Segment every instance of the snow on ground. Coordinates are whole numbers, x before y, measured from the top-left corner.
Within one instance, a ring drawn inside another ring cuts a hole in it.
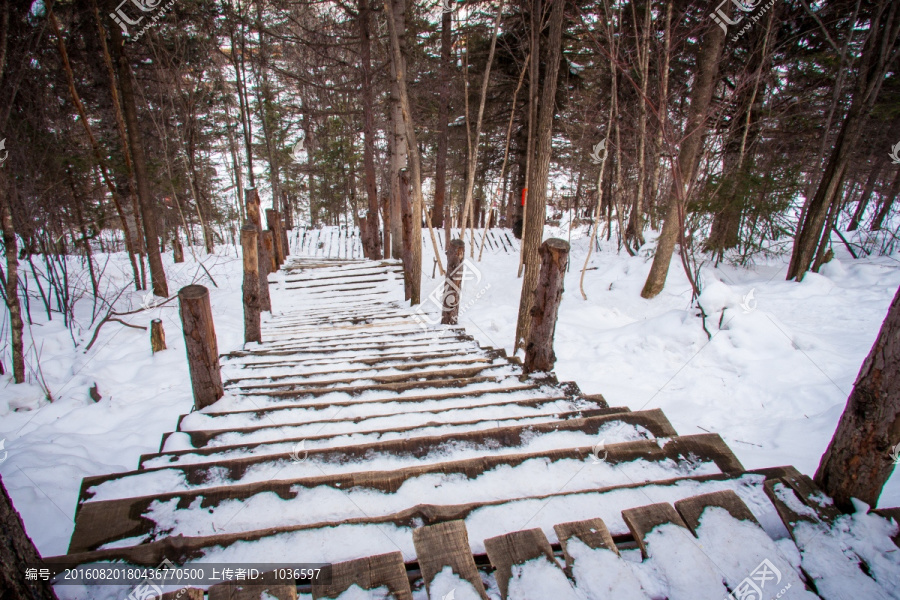
[[[787,256],[748,268],[704,266],[704,305],[713,339],[708,341],[690,301],[690,287],[675,256],[664,292],[652,301],[638,296],[650,266],[647,247],[638,258],[616,253],[614,242],[601,241],[601,250],[593,254],[585,279],[586,301],[577,290],[588,242],[582,229],[572,233],[572,256],[556,334],[557,373],[560,379],[576,381],[585,393],[602,393],[610,404],[637,409],[662,408],[680,434],[719,432],[747,468],[791,464],[812,475],[832,435],[862,361],[869,350],[900,281],[900,263],[890,256],[852,260],[843,248],[836,248],[837,258],[799,284],[784,281]],[[91,351],[82,350],[92,335],[89,300],[77,304],[76,348],[58,313],[48,323],[39,300],[31,299],[33,327],[26,326],[26,344],[32,359],[39,353],[41,373],[55,401],[46,402],[35,371],[26,385],[13,385],[8,374],[0,377],[0,440],[6,440],[0,474],[42,555],[65,554],[72,531],[74,511],[82,477],[135,469],[140,454],[158,451],[161,435],[175,428],[177,416],[191,411],[192,402],[176,301],[123,319],[146,327],[152,318],[163,319],[169,349],[152,356],[147,332],[107,322]],[[478,278],[465,282],[461,323],[484,344],[511,350],[521,281],[516,278],[518,256],[485,250]],[[240,348],[242,338],[241,265],[232,246],[221,246],[213,256],[199,255],[219,287],[215,287],[190,255],[182,265],[172,265],[170,252],[165,258],[171,295],[194,280],[210,289],[220,353]],[[122,254],[111,257],[105,275],[115,273],[108,297],[126,285],[129,270]],[[900,479],[894,477],[885,488],[880,506],[900,506]],[[431,248],[423,259],[423,299],[440,281],[431,279]],[[145,293],[126,291],[115,306],[122,311],[140,306]],[[96,382],[103,399],[95,403],[87,392]],[[568,230],[548,230],[547,235],[568,236]]]
[[[639,297],[650,267],[654,238],[635,258],[615,251],[615,241],[600,240],[600,252],[594,251],[583,284],[588,300],[583,300],[578,286],[589,242],[584,229],[572,231],[570,262],[555,335],[556,373],[561,381],[575,381],[585,393],[603,394],[610,406],[626,406],[633,410],[661,408],[680,434],[719,433],[747,469],[791,464],[812,477],[832,436],[861,365],[873,343],[900,282],[900,263],[892,256],[853,260],[844,247],[835,245],[836,258],[798,283],[784,280],[790,255],[763,261],[750,268],[704,265],[702,304],[708,315],[707,326],[713,338],[707,339],[698,310],[691,307],[691,289],[677,253],[673,258],[664,292],[651,301]],[[513,349],[521,279],[516,278],[518,255],[491,253],[486,247],[481,263],[473,259],[480,276],[464,283],[461,307],[467,307],[459,322],[484,345]],[[900,506],[900,478],[895,474],[885,487],[878,506]],[[569,238],[568,228],[546,228],[545,237]],[[423,281],[423,299],[439,282],[427,277]],[[430,277],[433,251],[422,260]]]

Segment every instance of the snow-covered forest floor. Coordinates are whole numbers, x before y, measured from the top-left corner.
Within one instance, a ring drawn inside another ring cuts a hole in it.
[[[674,257],[664,293],[650,302],[639,297],[649,266],[650,243],[637,258],[615,252],[615,238],[593,253],[584,283],[587,301],[579,293],[579,279],[589,243],[584,230],[573,230],[571,260],[556,333],[557,376],[575,382],[587,393],[602,393],[611,405],[638,409],[662,408],[680,434],[718,432],[747,468],[791,464],[811,476],[833,433],[861,363],[868,352],[900,281],[900,262],[890,256],[853,260],[844,248],[835,246],[836,258],[800,283],[784,281],[787,257],[759,260],[750,268],[704,266],[702,301],[712,339],[707,338],[678,257]],[[191,411],[192,401],[176,300],[122,319],[146,327],[154,317],[163,319],[169,350],[152,355],[148,332],[109,322],[103,327],[92,349],[84,351],[96,325],[90,328],[92,301],[86,296],[76,304],[76,323],[71,334],[56,312],[49,323],[40,300],[31,299],[32,326],[25,325],[30,382],[14,386],[8,374],[0,378],[0,438],[6,441],[0,454],[0,475],[40,552],[46,556],[66,553],[81,478],[135,468],[140,454],[157,451],[161,433],[174,430],[178,415]],[[465,283],[460,323],[483,344],[512,350],[521,281],[516,278],[518,255],[485,250],[478,277]],[[185,263],[173,265],[170,252],[164,257],[171,293],[194,281],[210,288],[220,353],[239,348],[242,342],[241,263],[233,246],[219,246],[215,255],[200,255],[209,277],[188,252]],[[98,257],[106,266],[107,298],[112,298],[127,285],[129,270],[124,254]],[[423,283],[424,310],[437,311],[425,298],[441,281],[431,277],[433,259],[426,232]],[[137,308],[150,297],[127,289],[116,302],[117,312]],[[883,491],[880,506],[900,506],[900,479],[895,475]],[[78,258],[72,258],[70,276],[88,281]],[[547,229],[547,236],[569,237],[569,229]],[[88,391],[95,383],[102,398],[95,403]]]

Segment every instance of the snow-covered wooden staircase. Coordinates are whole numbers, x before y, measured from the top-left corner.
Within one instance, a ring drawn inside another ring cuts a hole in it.
[[[835,519],[811,482],[790,466],[747,471],[717,434],[679,436],[661,411],[609,407],[602,397],[583,394],[575,383],[524,375],[520,363],[498,349],[482,347],[460,327],[431,325],[404,302],[401,266],[396,262],[291,257],[273,278],[273,315],[263,324],[263,342],[221,357],[227,395],[210,407],[179,417],[176,430],[164,436],[159,452],[143,456],[136,470],[84,479],[67,563],[117,560],[154,567],[165,558],[180,563],[334,563],[328,583],[284,582],[259,589],[228,582],[209,588],[208,598],[297,598],[297,590],[330,599],[355,586],[401,598],[541,598],[723,598],[734,591],[766,560],[779,572],[778,588],[769,580],[766,595],[792,583],[790,598],[817,597],[805,589],[800,565],[785,558],[772,538],[795,536],[795,527]],[[635,574],[643,559],[668,587],[660,593]],[[876,574],[857,570],[854,577],[891,598]],[[830,574],[806,573],[803,577],[821,584]]]

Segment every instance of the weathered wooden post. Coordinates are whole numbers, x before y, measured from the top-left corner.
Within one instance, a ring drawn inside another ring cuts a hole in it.
[[[258,268],[260,281],[259,292],[259,305],[261,311],[271,311],[271,302],[268,285],[268,279],[270,260],[263,241],[264,236],[260,233],[257,237]],[[248,221],[257,227],[258,232],[262,232],[259,197],[256,188],[250,188],[245,191],[247,218]]]
[[[212,315],[208,289],[200,285],[190,285],[181,289],[178,294],[187,356],[195,407],[200,409],[212,404],[224,395],[218,358],[217,344]]]
[[[263,246],[265,249],[268,261],[268,266],[269,272],[273,272],[277,271],[277,266],[275,254],[273,230],[268,229],[263,231],[262,232]]]
[[[464,268],[465,242],[461,239],[454,239],[448,244],[446,253],[447,261],[447,266],[442,303],[443,307],[442,318],[442,324],[454,325],[458,323],[459,306],[461,301],[461,290]]]
[[[539,250],[541,261],[541,268],[535,292],[534,304],[531,313],[531,327],[525,350],[524,369],[526,373],[538,371],[552,371],[556,358],[553,349],[553,342],[559,305],[564,287],[564,278],[568,261],[569,245],[566,241],[556,238],[552,238],[544,241]]]
[[[284,258],[283,237],[280,216],[278,212],[273,209],[266,209],[265,212],[267,225],[273,236],[274,262],[276,266],[276,270],[284,263]]]
[[[243,294],[245,342],[261,342],[259,279],[259,266],[257,249],[258,241],[258,231],[255,225],[248,222],[241,228],[241,241],[243,253],[243,283],[242,288]]]
[[[412,237],[413,221],[412,208],[410,200],[410,175],[406,168],[400,170],[398,175],[399,183],[399,190],[398,194],[401,216],[402,243],[401,250],[401,259],[403,264],[405,289],[405,299],[410,300],[412,296],[412,286],[413,278],[419,275],[412,272]]]
[[[152,352],[155,353],[167,349],[164,330],[162,320],[157,318],[151,321],[151,344]]]
[[[172,241],[173,253],[173,257],[174,263],[184,263],[184,253],[182,244],[178,232],[178,228],[176,227],[173,234]]]

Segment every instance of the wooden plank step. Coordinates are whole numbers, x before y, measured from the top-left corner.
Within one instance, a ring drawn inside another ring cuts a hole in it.
[[[420,379],[404,377],[405,381],[382,383],[336,384],[332,387],[322,387],[314,385],[298,385],[290,384],[280,389],[235,388],[232,393],[246,397],[264,396],[270,399],[299,398],[313,398],[333,394],[346,394],[353,397],[378,392],[415,392],[436,389],[461,388],[488,384],[500,387],[520,380],[521,375],[514,372],[500,371],[495,374],[492,369],[488,369],[484,375],[475,375],[467,377],[445,378],[438,374],[433,378]]]
[[[582,461],[591,454],[589,448],[580,448],[495,456],[480,456],[472,459],[416,465],[394,470],[339,473],[324,476],[316,468],[309,471],[315,474],[311,476],[241,483],[174,492],[168,491],[145,496],[84,502],[79,507],[69,552],[92,550],[113,541],[151,534],[156,535],[153,505],[178,505],[176,511],[207,511],[211,514],[222,504],[231,501],[240,501],[240,511],[248,520],[253,518],[252,510],[247,514],[245,507],[252,504],[252,498],[278,497],[284,502],[296,499],[301,502],[304,491],[326,486],[346,493],[366,490],[394,495],[413,479],[435,474],[450,476],[459,473],[472,480],[499,467],[510,467],[501,476],[514,475],[517,466],[538,458],[548,471],[556,461],[576,459]],[[663,456],[647,456],[648,448],[652,452],[652,442],[625,442],[611,445],[613,455],[619,461],[679,459],[676,453]],[[265,511],[267,519],[297,521],[286,517],[290,504],[281,504],[282,512]],[[314,513],[305,505],[300,507],[306,519]],[[636,483],[626,474],[619,477],[626,483]],[[173,514],[168,513],[166,517],[170,533]],[[334,519],[335,509],[327,506],[326,513]],[[423,500],[422,494],[412,496],[413,502]],[[598,475],[599,480],[609,484],[606,475]],[[366,515],[371,517],[374,510],[371,503]],[[595,483],[589,482],[581,487],[595,488]],[[516,495],[514,491],[508,491],[507,496]],[[559,488],[550,486],[553,491]]]
[[[439,334],[448,331],[455,332],[459,331],[464,332],[463,328],[456,326],[447,326],[441,329],[431,328],[425,329],[418,323],[411,320],[398,322],[392,326],[373,326],[364,330],[348,331],[341,329],[331,330],[319,327],[311,329],[304,333],[290,331],[285,334],[269,331],[269,335],[264,343],[288,340],[302,340],[306,339],[315,340],[321,343],[327,341],[344,341],[367,338],[389,336],[405,337],[411,334],[431,332]]]
[[[82,564],[98,561],[123,560],[135,565],[154,566],[166,558],[179,564],[199,559],[214,563],[222,557],[218,554],[237,542],[264,541],[268,549],[283,547],[283,552],[299,562],[332,562],[346,556],[348,536],[375,542],[380,539],[383,547],[393,547],[398,543],[413,556],[412,530],[416,527],[457,519],[464,519],[476,552],[480,550],[482,539],[517,529],[521,525],[511,523],[509,517],[522,510],[533,511],[542,508],[535,517],[536,524],[552,532],[552,525],[562,521],[561,515],[583,519],[598,516],[606,522],[614,536],[628,532],[621,518],[621,511],[631,506],[634,499],[662,494],[671,500],[728,488],[735,489],[745,500],[749,497],[766,499],[761,487],[767,478],[776,478],[795,471],[791,466],[750,471],[743,475],[721,474],[682,477],[575,492],[565,491],[525,498],[451,505],[417,505],[390,515],[341,520],[313,525],[294,525],[262,530],[199,536],[174,536],[140,544],[45,558],[45,562]],[[391,528],[391,538],[385,538],[383,526]],[[106,521],[97,521],[97,529],[102,529]]]
[[[572,574],[573,559],[568,550],[568,544],[572,539],[576,539],[593,549],[603,549],[611,551],[618,555],[619,551],[608,529],[602,519],[594,518],[585,520],[569,522],[554,525],[554,529],[562,550],[568,572]]]
[[[292,365],[289,373],[263,375],[245,374],[243,370],[233,369],[236,375],[225,380],[224,387],[229,387],[244,383],[249,383],[271,381],[279,381],[292,378],[311,378],[341,374],[359,374],[361,379],[367,375],[387,371],[414,372],[435,367],[457,368],[477,364],[501,364],[508,363],[506,359],[494,358],[479,356],[465,356],[457,358],[449,357],[444,360],[436,360],[411,363],[404,361],[389,361],[385,364],[367,365],[361,365],[356,368],[336,368],[332,369],[318,368],[308,371],[299,370]]]
[[[308,410],[329,411],[333,413],[340,409],[341,414],[353,415],[372,414],[380,409],[379,405],[391,405],[390,410],[402,410],[401,405],[427,410],[438,408],[459,408],[465,406],[469,399],[489,396],[499,400],[504,394],[530,392],[536,397],[557,397],[562,394],[574,397],[579,396],[577,391],[573,393],[568,387],[533,382],[523,384],[465,390],[454,389],[441,393],[431,393],[427,395],[397,395],[369,398],[349,398],[342,400],[297,403],[277,402],[261,403],[266,397],[252,396],[244,398],[253,398],[255,408],[246,408],[246,401],[238,404],[225,404],[228,395],[215,404],[216,412],[196,412],[191,414],[203,418],[208,416],[219,417],[238,415],[239,421],[233,423],[235,427],[243,427],[252,426],[262,421],[275,425],[282,422],[289,423],[297,423],[288,411]],[[253,423],[248,422],[244,417],[253,419]]]
[[[670,503],[658,503],[624,510],[622,516],[640,547],[644,559],[651,558],[655,567],[661,574],[668,587],[666,591],[669,600],[720,600],[728,595],[729,591],[724,584],[722,574],[712,559],[704,552],[699,543]],[[685,577],[685,565],[690,565],[690,575]]]
[[[450,590],[432,589],[433,578],[447,566],[460,578],[468,582],[483,600],[489,600],[472,555],[465,523],[457,520],[421,527],[413,530],[413,540],[419,565],[429,598],[443,598]]]
[[[395,284],[399,279],[388,275],[392,273],[402,273],[402,269],[397,271],[384,271],[380,273],[369,273],[362,275],[350,275],[330,281],[320,278],[307,279],[293,278],[285,278],[283,282],[296,284],[300,283],[304,285],[295,285],[294,289],[313,290],[317,288],[323,288],[332,287],[336,285],[363,285],[384,283]]]
[[[585,416],[596,416],[631,412],[626,407],[608,407],[593,401],[558,396],[553,398],[514,400],[505,399],[501,402],[443,409],[377,413],[364,416],[350,416],[343,418],[302,417],[294,424],[261,425],[253,427],[220,429],[214,430],[200,429],[170,432],[163,435],[163,448],[167,438],[175,432],[189,437],[192,449],[209,447],[225,448],[252,443],[274,442],[292,439],[308,439],[309,434],[324,435],[393,431],[403,432],[417,428],[458,424],[462,425],[511,419],[525,419],[571,413],[579,413]]]
[[[299,392],[306,390],[330,391],[335,390],[358,389],[364,385],[369,389],[380,389],[380,385],[411,383],[422,383],[451,379],[463,380],[478,377],[496,377],[521,376],[522,370],[517,364],[482,364],[474,366],[452,369],[428,370],[386,375],[353,376],[340,378],[308,378],[298,381],[278,381],[266,383],[245,383],[228,386],[232,390],[244,393],[267,393],[271,391],[288,391]]]
[[[467,337],[448,337],[443,339],[416,341],[400,343],[387,343],[375,344],[363,342],[357,345],[348,344],[342,347],[338,347],[306,350],[301,346],[294,349],[281,349],[268,350],[264,348],[241,351],[234,351],[221,356],[228,358],[290,356],[303,357],[323,355],[341,356],[346,355],[353,356],[357,353],[363,352],[372,357],[383,355],[395,355],[402,350],[409,352],[418,352],[434,351],[440,349],[452,349],[458,352],[477,347],[477,342]]]
[[[550,564],[559,568],[548,540],[540,528],[513,532],[484,540],[485,549],[490,560],[495,569],[495,578],[503,599],[509,598],[509,587],[514,575],[513,568],[521,566],[530,561],[543,558]],[[560,574],[565,581],[565,576],[560,568]]]
[[[450,358],[460,356],[459,349],[452,346],[447,346],[438,351],[402,351],[354,356],[305,357],[298,360],[280,358],[250,357],[250,360],[245,359],[233,359],[223,364],[223,368],[234,367],[249,369],[260,369],[272,367],[294,365],[301,367],[324,365],[349,364],[378,365],[392,362],[409,363],[414,360],[425,360],[439,358]],[[482,347],[470,350],[465,356],[499,356],[502,350]]]
[[[568,492],[649,484],[654,478],[646,474],[646,462],[662,458],[642,455],[650,444],[638,441],[612,445],[621,465],[627,459],[635,463],[634,468],[620,467],[617,471],[584,469],[583,462],[590,454],[589,448],[543,451],[409,466],[401,469],[319,475],[316,469],[307,470],[307,476],[224,485],[174,492],[160,492],[146,496],[86,502],[80,505],[69,552],[92,550],[107,544],[129,539],[155,539],[163,535],[180,535],[262,529],[301,524],[311,527],[341,518],[348,522],[361,515],[371,519],[429,501],[437,501],[455,493],[451,486],[463,476],[470,482],[465,493],[470,502],[482,503],[552,494],[566,487]],[[544,475],[537,475],[540,484],[524,491],[513,485],[497,486],[505,481],[522,482],[518,477],[535,478],[535,468]],[[311,501],[313,491],[331,498],[327,503]],[[665,456],[677,466],[684,467],[688,463],[676,455]],[[352,495],[359,495],[360,500],[354,501]]]
[[[261,465],[268,465],[286,478],[293,472],[309,472],[315,469],[323,473],[350,472],[359,460],[370,464],[380,458],[399,468],[411,464],[437,463],[452,460],[453,453],[472,455],[480,451],[485,460],[501,455],[509,456],[539,437],[559,438],[561,444],[570,444],[571,436],[562,434],[578,432],[587,441],[611,423],[639,424],[660,438],[659,432],[674,433],[661,411],[651,414],[630,413],[473,431],[345,446],[305,449],[306,459],[298,462],[292,452],[237,458],[218,458],[200,463],[175,464],[83,478],[81,498],[90,500],[98,491],[88,491],[93,487],[126,479],[130,482],[158,480],[162,476],[169,486],[181,485],[182,490],[210,487],[206,482],[222,480],[223,476],[236,483],[248,473],[253,477]],[[684,453],[687,446],[697,456],[706,457],[723,471],[740,470],[740,464],[716,434],[703,434],[674,439],[663,448],[652,442],[634,448],[622,460],[629,461],[640,457],[665,459],[671,456],[673,452]],[[592,446],[571,449],[572,456],[584,458],[594,450]],[[122,483],[105,486],[120,488]],[[180,484],[174,483],[173,478],[181,480]]]
[[[401,551],[392,553],[362,558],[336,564],[332,566],[331,581],[328,585],[313,583],[312,594],[314,599],[335,598],[353,586],[357,586],[363,590],[372,590],[384,587],[388,589],[391,597],[397,600],[412,600],[412,595]]]
[[[639,547],[644,558],[649,556],[648,548],[646,542],[646,537],[652,530],[661,525],[672,524],[687,530],[687,526],[672,505],[668,503],[658,503],[629,509],[622,512],[622,516]]]
[[[715,507],[725,509],[735,520],[748,521],[759,526],[757,519],[736,493],[731,490],[723,490],[723,491],[692,497],[675,502],[674,507],[684,522],[692,531],[696,532],[700,525],[700,519],[706,508]]]
[[[731,489],[683,499],[675,503],[676,509],[697,537],[701,548],[711,557],[724,577],[726,584],[736,597],[745,597],[749,594],[768,598],[787,597],[799,600],[813,600],[819,597],[805,590],[805,584],[800,574],[782,554],[778,547],[762,528],[755,516],[739,496]],[[728,560],[718,560],[722,556],[728,556]]]
[[[372,443],[394,439],[410,439],[414,437],[452,434],[506,426],[543,423],[601,415],[607,411],[601,409],[564,412],[555,411],[549,414],[541,414],[528,417],[511,417],[504,419],[474,420],[454,423],[441,423],[433,422],[389,429],[347,429],[338,432],[330,431],[326,432],[323,427],[307,427],[308,435],[298,435],[300,431],[268,441],[261,441],[150,453],[141,455],[139,462],[139,469],[161,466],[182,462],[193,464],[204,462],[203,457],[223,457],[230,453],[241,456],[250,455],[260,456],[290,452],[297,443],[304,442],[304,448],[326,447],[362,443]],[[186,461],[179,461],[177,457],[185,457]]]
[[[450,329],[443,331],[421,329],[401,334],[382,334],[362,337],[350,340],[342,338],[314,341],[302,339],[270,340],[258,344],[245,351],[258,353],[289,349],[302,349],[308,353],[314,353],[331,350],[338,348],[348,349],[352,348],[391,347],[405,347],[416,342],[421,343],[434,342],[448,339],[473,341],[473,338],[460,329]]]

